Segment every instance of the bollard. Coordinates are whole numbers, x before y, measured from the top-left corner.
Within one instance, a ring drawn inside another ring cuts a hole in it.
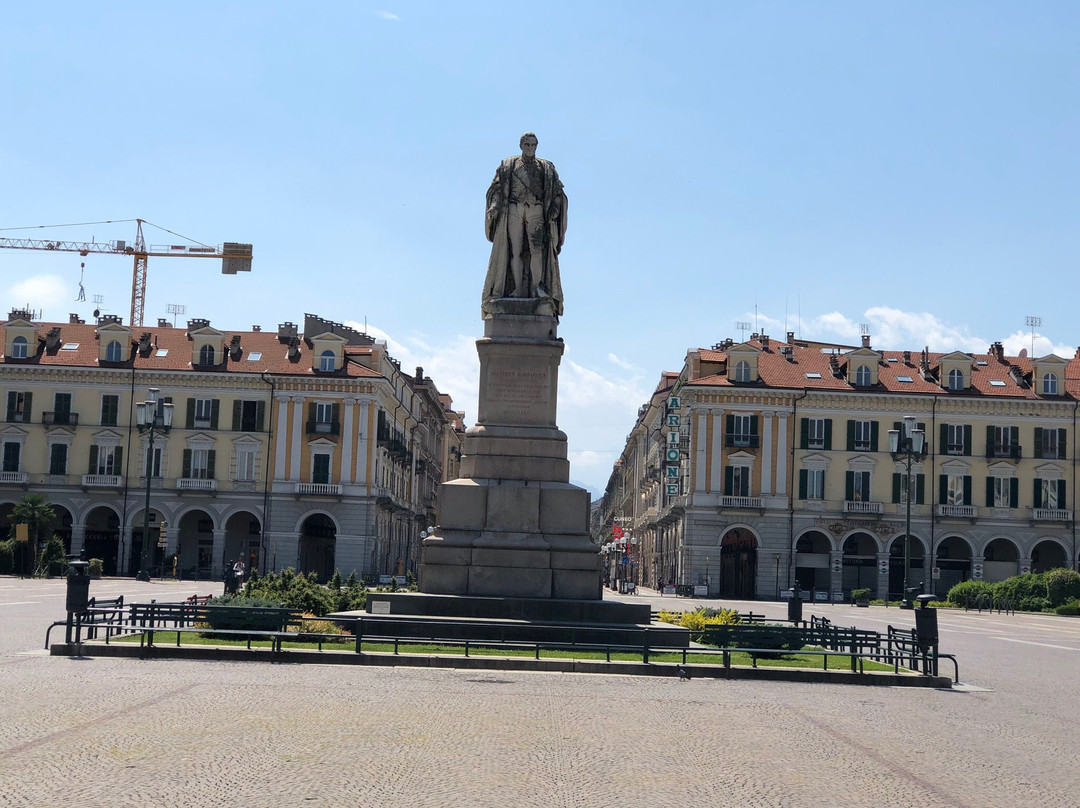
[[[792,589],[792,595],[788,602],[788,620],[794,624],[799,624],[802,620],[802,605],[801,591],[797,581]]]
[[[74,616],[86,613],[89,601],[89,563],[84,561],[70,561],[67,576],[66,601],[67,621],[65,640],[69,645],[72,640],[72,631]]]

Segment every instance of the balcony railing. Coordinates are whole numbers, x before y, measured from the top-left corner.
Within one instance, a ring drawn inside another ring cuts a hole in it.
[[[843,512],[853,514],[883,514],[883,503],[874,501],[851,501],[849,500],[844,502]]]
[[[1039,521],[1068,522],[1072,522],[1072,511],[1063,509],[1033,508],[1033,519]]]
[[[58,412],[46,411],[42,413],[42,423],[46,426],[78,426],[78,414],[71,412]]]
[[[342,492],[342,486],[339,484],[317,483],[304,483],[300,482],[295,484],[295,490],[296,494],[316,495],[327,496],[340,496]]]
[[[1022,447],[1019,445],[999,445],[995,444],[987,447],[986,456],[988,459],[995,458],[999,458],[1019,460],[1022,459]]]
[[[975,507],[968,505],[959,505],[939,504],[937,507],[937,512],[939,516],[947,517],[974,518],[976,514]]]
[[[760,497],[739,496],[721,495],[720,508],[748,509],[762,509],[762,502]]]
[[[82,486],[87,487],[121,487],[121,481],[122,479],[120,475],[97,474],[87,474],[82,476]]]
[[[758,448],[760,440],[758,435],[754,434],[728,433],[725,436],[725,447],[732,448]]]
[[[27,472],[17,471],[0,471],[0,484],[24,484],[28,481]]]
[[[217,481],[214,479],[188,478],[178,478],[176,485],[177,490],[202,491],[214,491],[217,487]]]

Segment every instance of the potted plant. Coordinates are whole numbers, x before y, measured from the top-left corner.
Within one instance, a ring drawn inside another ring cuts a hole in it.
[[[102,577],[103,567],[103,559],[91,558],[88,563],[88,571],[90,579],[99,579]]]
[[[871,593],[871,588],[860,588],[858,589],[852,589],[851,596],[857,607],[868,607]]]

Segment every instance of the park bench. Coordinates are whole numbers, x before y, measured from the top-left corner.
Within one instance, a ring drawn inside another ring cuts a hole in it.
[[[196,595],[191,595],[184,602],[191,605],[207,605],[214,595],[206,595],[202,596]]]
[[[105,598],[91,597],[87,604],[87,611],[82,617],[82,623],[86,628],[86,635],[89,640],[97,637],[98,625],[117,623],[122,620],[124,599],[121,595],[113,598]]]
[[[180,628],[205,624],[209,629],[265,631],[284,631],[291,627],[300,627],[303,621],[301,613],[296,610],[285,607],[242,607],[184,603],[171,603],[131,604],[128,618],[130,626],[138,628]]]

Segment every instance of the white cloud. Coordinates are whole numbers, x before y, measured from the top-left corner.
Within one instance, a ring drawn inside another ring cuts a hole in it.
[[[374,10],[373,13],[376,16],[384,20],[391,21],[398,21],[401,19],[399,17],[391,12],[384,10]]]
[[[25,305],[32,309],[45,309],[53,307],[74,296],[61,277],[57,275],[42,275],[28,278],[12,286],[7,294],[13,305],[18,306]]]
[[[620,358],[615,353],[609,353],[607,358],[611,362],[619,367],[629,371],[634,371],[635,367],[630,363]]]

